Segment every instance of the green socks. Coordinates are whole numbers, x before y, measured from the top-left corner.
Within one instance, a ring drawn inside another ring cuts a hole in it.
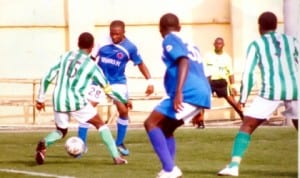
[[[115,142],[111,133],[109,129],[105,124],[104,126],[103,126],[98,129],[99,133],[100,136],[104,143],[108,149],[112,157],[115,158],[120,156],[116,146]]]
[[[44,138],[46,146],[47,147],[51,145],[58,140],[60,140],[62,137],[62,133],[58,130],[56,130],[50,133]]]
[[[232,159],[230,165],[229,163],[229,167],[238,166],[240,166],[239,165],[244,154],[248,147],[249,143],[251,139],[251,138],[250,134],[243,132],[239,131],[236,136],[233,145],[232,154]]]

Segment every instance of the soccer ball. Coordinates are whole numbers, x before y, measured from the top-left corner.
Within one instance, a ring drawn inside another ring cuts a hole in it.
[[[79,156],[83,153],[85,148],[85,144],[84,144],[83,140],[78,137],[74,136],[73,136],[69,138],[68,138],[65,143],[65,149],[69,155],[75,158]]]

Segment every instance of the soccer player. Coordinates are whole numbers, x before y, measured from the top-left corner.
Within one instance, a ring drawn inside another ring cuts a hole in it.
[[[242,78],[241,93],[239,102],[243,107],[246,102],[248,96],[254,83],[254,75],[255,67],[258,66],[261,74],[261,88],[258,95],[253,101],[248,109],[244,113],[244,120],[234,140],[231,156],[231,161],[225,168],[218,172],[218,175],[238,176],[240,163],[249,145],[252,133],[266,120],[269,119],[273,112],[282,104],[283,104],[286,110],[281,114],[288,119],[291,119],[296,129],[298,130],[298,123],[299,113],[298,113],[300,85],[299,82],[299,50],[300,52],[299,44],[296,39],[288,35],[276,32],[277,24],[277,18],[275,14],[267,11],[262,13],[258,18],[259,32],[261,37],[251,42],[248,48],[246,62]]]
[[[160,18],[159,25],[159,29],[163,39],[162,45],[163,49],[162,61],[166,64],[166,69],[164,79],[164,86],[168,97],[164,99],[157,105],[144,122],[144,126],[152,146],[162,165],[162,170],[158,173],[157,178],[175,178],[182,176],[181,170],[175,165],[176,141],[173,134],[176,129],[184,123],[188,123],[195,116],[199,113],[202,108],[210,108],[211,102],[211,90],[207,79],[204,73],[203,62],[198,48],[184,39],[180,33],[181,28],[179,20],[175,14],[167,13]]]
[[[115,99],[123,103],[126,103],[126,99],[121,97],[118,93],[113,90],[104,76],[101,70],[89,56],[90,53],[94,45],[94,37],[89,32],[83,32],[78,39],[79,50],[69,51],[59,57],[58,63],[52,67],[50,69],[46,75],[42,78],[38,97],[36,107],[39,111],[45,108],[45,94],[50,83],[56,78],[56,84],[53,95],[54,118],[55,120],[56,129],[38,142],[36,149],[36,155],[35,157],[37,164],[43,164],[45,159],[46,149],[57,141],[65,137],[68,131],[68,127],[70,116],[81,122],[86,122],[92,124],[98,130],[100,138],[102,139],[109,151],[115,164],[126,164],[127,160],[121,158],[113,139],[112,135],[108,127],[97,113],[96,109],[88,101],[85,96],[86,89],[90,84],[93,81],[102,87],[106,94]]]
[[[98,64],[102,69],[104,74],[113,88],[117,91],[124,97],[128,100],[128,96],[127,79],[125,73],[126,66],[129,61],[132,61],[134,65],[137,65],[140,71],[145,78],[148,82],[147,88],[145,92],[147,96],[153,93],[154,89],[153,83],[151,80],[151,76],[147,67],[143,61],[135,44],[130,41],[125,35],[125,23],[120,20],[115,20],[110,23],[110,36],[97,47],[93,50],[92,55],[93,59],[98,59]],[[119,101],[115,100],[114,102],[119,113],[119,117],[117,120],[117,131],[116,144],[121,154],[125,156],[129,155],[129,151],[125,146],[124,142],[126,135],[129,122],[129,116],[128,114],[129,110],[128,106],[123,103]],[[80,124],[78,132],[79,137],[86,141],[88,126],[87,124]],[[96,106],[99,101],[95,98],[97,97],[92,95],[98,93],[99,89],[89,93],[91,94],[87,96]]]

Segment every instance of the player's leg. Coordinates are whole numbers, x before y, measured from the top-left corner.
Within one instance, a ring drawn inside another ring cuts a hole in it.
[[[119,116],[117,120],[117,132],[116,141],[115,141],[117,146],[119,150],[122,155],[127,156],[129,155],[129,151],[126,147],[124,143],[126,136],[129,123],[128,109],[126,105],[120,102],[116,101],[115,100],[115,104],[119,114]]]
[[[258,127],[267,119],[269,119],[272,114],[278,107],[280,103],[280,101],[275,101],[267,100],[258,96],[254,99],[254,100],[250,107],[246,110],[243,122],[238,132],[235,137],[233,144],[231,155],[231,162],[223,169],[217,174],[220,175],[225,175],[238,176],[239,172],[239,167],[244,154],[248,148],[249,145],[251,140],[251,135],[255,130]]]
[[[243,113],[241,109],[235,100],[234,96],[232,96],[229,90],[228,85],[226,80],[222,79],[220,80],[216,80],[214,86],[214,90],[216,93],[218,97],[223,97],[234,109],[239,115],[242,120],[243,120]]]
[[[78,131],[77,133],[78,137],[82,139],[84,142],[87,147],[87,140],[89,125],[91,124],[87,123],[79,123]]]
[[[182,174],[181,170],[175,165],[176,141],[173,135],[174,131],[180,126],[184,123],[189,123],[192,118],[200,112],[199,108],[189,104],[183,102],[183,110],[179,112],[175,112],[173,108],[173,104],[172,100],[168,98],[162,101],[148,117],[144,122],[144,126],[147,132],[148,136],[153,148],[160,160],[163,168],[159,173],[158,176],[159,177],[163,175],[181,176]]]
[[[163,122],[167,122],[168,121],[163,121],[169,119],[159,112],[155,111],[153,111],[144,122],[144,126],[146,130],[149,140],[152,145],[152,146],[162,165],[163,170],[170,173],[175,166],[175,163],[171,154],[168,146],[166,137],[162,129],[161,130],[162,124]]]
[[[193,126],[196,126],[196,128],[204,129],[205,128],[204,119],[205,110],[203,109],[201,109],[200,113],[193,118],[192,121]]]
[[[184,124],[183,120],[169,119],[164,119],[160,125],[161,128],[166,138],[167,145],[171,156],[174,161],[175,161],[176,151],[176,140],[174,136],[174,131],[179,127]]]
[[[119,116],[117,120],[117,132],[116,141],[115,141],[118,148],[118,149],[123,156],[128,156],[130,152],[129,151],[125,145],[125,140],[129,123],[129,113],[128,115],[129,110],[127,106],[124,104],[118,101],[114,101],[115,104],[118,112],[119,114]],[[112,86],[115,91],[118,91],[119,94],[123,95],[123,97],[128,99],[128,92],[127,85],[123,84],[114,84]]]
[[[78,111],[72,112],[72,116],[80,122],[85,123],[89,123],[93,125],[98,130],[99,134],[100,137],[106,146],[110,154],[114,160],[115,165],[116,164],[124,164],[128,162],[126,160],[121,158],[116,146],[112,135],[110,130],[102,119],[98,114],[95,108],[90,104]]]
[[[35,157],[37,164],[43,164],[44,162],[46,151],[47,148],[57,141],[63,138],[64,138],[67,133],[68,129],[68,123],[69,117],[68,113],[64,113],[54,112],[56,126],[56,130],[55,130],[51,132],[39,141],[36,148],[36,153]]]
[[[294,126],[297,131],[298,131],[298,125],[299,113],[299,109],[300,105],[299,104],[299,100],[290,100],[288,101],[284,101],[285,111],[282,112],[282,115],[287,119],[291,119]]]
[[[224,97],[226,100],[234,109],[238,114],[240,117],[242,121],[243,119],[243,113],[242,109],[241,109],[232,95],[228,95]]]
[[[114,139],[109,128],[100,117],[97,113],[92,119],[88,120],[88,123],[90,123],[95,126],[99,133],[99,135],[106,146],[109,152],[113,159],[115,164],[127,164],[127,160],[123,159],[120,155],[116,146],[115,143]]]
[[[96,107],[98,104],[100,102],[105,98],[105,94],[104,93],[100,87],[101,86],[95,85],[90,85],[87,91],[86,95],[89,101],[92,105],[94,107]],[[78,137],[82,139],[84,142],[86,146],[86,150],[87,148],[87,140],[89,125],[88,123],[79,123],[78,131],[77,133]]]

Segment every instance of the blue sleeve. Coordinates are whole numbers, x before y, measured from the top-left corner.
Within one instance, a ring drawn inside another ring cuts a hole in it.
[[[133,44],[130,46],[129,53],[130,51],[130,60],[134,63],[132,64],[137,65],[141,63],[142,63],[142,59],[141,55],[140,55],[137,47]]]
[[[166,51],[170,57],[171,59],[176,60],[180,57],[184,57],[182,56],[188,57],[188,50],[186,46],[182,41],[182,40],[174,35],[170,34],[164,39],[163,44],[164,51]]]

